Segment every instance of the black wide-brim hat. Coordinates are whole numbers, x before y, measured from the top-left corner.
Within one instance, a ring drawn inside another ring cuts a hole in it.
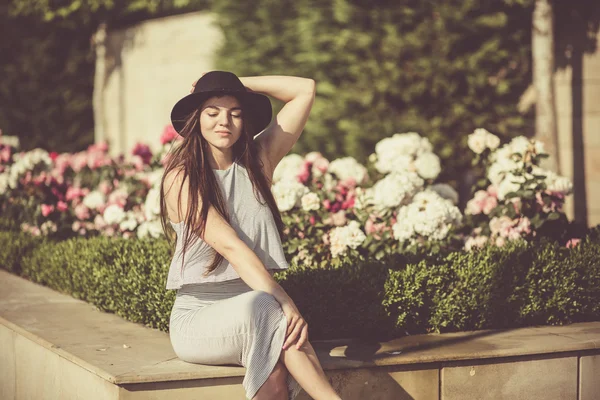
[[[201,106],[204,101],[211,97],[216,96],[233,95],[241,102],[244,109],[244,119],[251,118],[251,122],[256,134],[263,130],[270,123],[272,116],[272,109],[270,101],[267,96],[257,93],[248,91],[236,75],[230,72],[222,71],[211,71],[202,76],[197,82],[193,92],[178,101],[174,106],[171,112],[171,121],[176,131],[181,134],[187,118],[191,113]]]

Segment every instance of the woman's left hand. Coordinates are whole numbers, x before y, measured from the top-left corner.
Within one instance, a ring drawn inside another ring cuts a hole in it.
[[[308,325],[293,302],[291,300],[283,303],[281,306],[288,323],[286,334],[286,339],[283,346],[283,350],[287,350],[291,344],[297,341],[296,345],[296,349],[300,349],[308,340]]]

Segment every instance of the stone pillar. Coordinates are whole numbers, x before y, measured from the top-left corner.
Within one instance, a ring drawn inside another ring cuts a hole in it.
[[[558,124],[561,173],[574,181],[574,195],[568,199],[566,206],[569,217],[580,222],[587,222],[588,226],[594,226],[600,224],[600,49],[591,54],[573,49],[569,66],[555,74],[555,83],[557,103],[557,120]],[[600,40],[600,32],[597,39]]]

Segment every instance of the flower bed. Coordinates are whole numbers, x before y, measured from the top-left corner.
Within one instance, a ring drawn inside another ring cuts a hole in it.
[[[516,240],[538,240],[548,236],[563,244],[574,244],[583,232],[574,232],[562,210],[565,198],[571,191],[570,181],[540,167],[544,155],[541,143],[518,137],[502,147],[497,136],[478,128],[468,139],[469,147],[475,152],[474,167],[482,176],[477,184],[463,214],[458,207],[458,194],[450,185],[436,181],[442,167],[428,140],[414,132],[394,135],[379,142],[366,167],[349,156],[330,161],[315,151],[304,156],[292,154],[283,159],[274,173],[273,192],[285,224],[284,248],[288,257],[294,264],[322,268],[341,265],[352,260],[378,260],[397,253],[436,253],[479,247],[487,243],[497,246]],[[139,143],[128,157],[109,158],[106,144],[93,145],[83,152],[72,154],[48,153],[40,149],[18,154],[18,139],[0,135],[0,211],[20,225],[21,230],[33,234],[62,239],[77,236],[116,236],[125,238],[164,237],[159,218],[159,187],[163,164],[171,146],[177,146],[180,136],[168,125],[161,136],[161,148],[154,155],[148,146]]]

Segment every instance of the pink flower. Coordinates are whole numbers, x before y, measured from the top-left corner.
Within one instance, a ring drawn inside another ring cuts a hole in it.
[[[107,195],[110,193],[111,189],[111,184],[109,181],[105,180],[104,180],[102,181],[101,181],[98,187],[98,190],[105,195]]]
[[[164,145],[171,142],[175,140],[181,140],[184,138],[183,137],[179,135],[172,125],[166,125],[160,138],[160,141],[163,146]]]
[[[105,221],[101,214],[97,214],[94,219],[94,224],[97,229],[100,230],[106,227],[107,225]]]
[[[90,213],[88,207],[87,207],[82,203],[81,203],[76,206],[75,207],[74,211],[76,216],[79,220],[85,220],[89,218],[90,217]]]
[[[134,155],[131,160],[132,164],[135,169],[134,174],[135,172],[136,171],[142,171],[144,168],[145,163],[143,158],[142,157],[138,155]]]
[[[522,202],[520,198],[516,197],[509,199],[510,203],[511,202],[516,213],[519,214],[521,213]]]
[[[107,152],[109,147],[107,142],[98,142],[100,143],[96,143],[89,146],[88,147],[87,151],[90,152],[103,152],[103,153]]]
[[[366,221],[365,226],[365,232],[368,234],[372,234],[372,233],[376,232],[374,221],[370,218]]]
[[[8,163],[11,159],[11,151],[10,147],[4,145],[2,149],[0,149],[0,162],[4,163]]]
[[[531,233],[531,224],[529,219],[528,218],[523,216],[519,219],[517,224],[515,228],[519,231],[518,232],[523,234],[527,234]]]
[[[572,238],[566,243],[566,247],[569,248],[573,248],[577,246],[580,242],[582,240],[578,238]]]
[[[146,145],[141,143],[137,143],[134,147],[131,153],[135,156],[140,156],[144,163],[145,164],[150,164],[153,154],[152,156],[152,152],[149,147],[149,146]]]
[[[348,209],[353,208],[355,203],[355,197],[351,197],[349,198],[348,198],[342,203],[341,208],[345,210]]]
[[[57,205],[56,207],[58,211],[63,212],[67,210],[68,208],[68,206],[66,202],[62,201],[58,201]]]
[[[323,205],[325,209],[329,211],[331,207],[331,203],[330,200],[326,199],[323,201]]]
[[[313,163],[313,168],[317,170],[323,174],[327,171],[329,165],[329,161],[325,158],[321,157],[322,158],[317,158]]]
[[[87,154],[84,152],[78,152],[80,153],[75,153],[71,158],[70,163],[72,168],[74,172],[80,172],[83,168],[87,166]]]
[[[315,225],[316,221],[316,219],[314,215],[311,215],[309,219],[309,221],[311,225]]]
[[[307,183],[310,177],[311,167],[311,163],[305,161],[300,168],[300,170],[297,176],[298,180],[303,184]]]
[[[54,161],[54,165],[52,173],[53,176],[62,176],[66,170],[71,164],[71,155],[67,153],[65,153],[57,156],[57,157]]]
[[[492,196],[496,198],[498,197],[498,190],[496,186],[494,185],[490,185],[487,189],[487,194],[488,192],[489,196]]]
[[[66,192],[65,198],[67,201],[71,201],[78,198],[83,197],[89,192],[89,189],[83,189],[79,187],[69,187]]]
[[[127,200],[127,193],[126,193],[122,191],[113,191],[108,197],[108,201],[107,205],[111,205],[114,204],[118,205],[123,208],[125,207]]]
[[[49,214],[53,212],[54,208],[54,206],[52,205],[42,204],[41,207],[42,214],[44,217],[48,217]]]
[[[339,185],[347,189],[355,188],[357,184],[355,178],[351,177],[339,182]]]
[[[480,190],[475,193],[473,199],[469,200],[466,206],[465,211],[466,214],[476,215],[482,213],[484,203],[487,198],[488,194],[486,191]]]
[[[496,197],[490,196],[488,196],[485,200],[483,204],[482,211],[485,215],[489,215],[493,209],[497,207],[498,203]]]

